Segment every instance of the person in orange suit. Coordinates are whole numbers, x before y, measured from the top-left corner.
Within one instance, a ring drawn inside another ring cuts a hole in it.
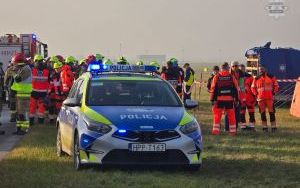
[[[279,86],[275,76],[271,75],[272,74],[267,73],[267,71],[264,67],[260,67],[259,70],[259,76],[257,76],[254,80],[252,84],[251,89],[254,95],[255,95],[258,102],[259,110],[260,110],[261,118],[263,129],[264,132],[268,132],[267,118],[266,115],[266,109],[268,109],[271,125],[271,131],[273,132],[277,132],[276,121],[274,103],[274,98],[273,100],[274,95],[278,92]]]
[[[255,131],[255,109],[256,99],[254,95],[251,90],[251,86],[253,82],[254,78],[253,76],[247,73],[245,69],[245,65],[241,64],[240,67],[240,69],[244,75],[244,82],[243,86],[240,86],[240,94],[241,108],[240,117],[241,129],[242,131],[245,130]],[[246,110],[248,110],[249,118],[249,125],[246,125],[246,119],[245,114],[246,116]]]
[[[63,89],[63,92],[65,96],[67,96],[73,84],[75,78],[73,72],[71,71],[71,67],[68,65],[63,65],[61,75],[60,74],[61,78],[61,81]]]
[[[213,127],[212,132],[213,135],[219,135],[220,133],[220,125],[222,117],[223,112],[225,111],[228,117],[229,121],[229,134],[233,136],[237,134],[236,127],[236,121],[234,107],[239,100],[239,89],[237,81],[232,74],[231,75],[229,71],[230,67],[227,63],[222,65],[221,71],[215,76],[214,76],[211,87],[210,95],[210,99],[213,105],[212,109],[214,117]]]

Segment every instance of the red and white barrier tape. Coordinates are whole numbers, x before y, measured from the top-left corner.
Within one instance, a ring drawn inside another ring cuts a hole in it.
[[[300,81],[300,80],[296,79],[281,79],[276,81],[281,82],[286,82],[284,83],[291,82],[295,82]]]

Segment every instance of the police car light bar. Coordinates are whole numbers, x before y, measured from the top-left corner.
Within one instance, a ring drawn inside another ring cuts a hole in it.
[[[91,63],[88,68],[88,71],[93,73],[110,72],[125,72],[140,73],[153,72],[157,71],[156,67],[154,66],[142,65],[144,66],[130,65],[104,65],[100,63]]]

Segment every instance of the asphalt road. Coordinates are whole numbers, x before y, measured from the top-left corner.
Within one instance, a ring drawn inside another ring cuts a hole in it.
[[[9,123],[10,115],[8,108],[7,108],[5,103],[4,105],[4,109],[3,107],[2,113],[0,119],[2,126],[0,126],[0,130],[4,130],[5,131],[5,135],[0,135],[0,161],[4,160],[3,159],[8,153],[20,140],[23,136],[15,135],[11,134],[16,130],[15,125],[15,123]]]

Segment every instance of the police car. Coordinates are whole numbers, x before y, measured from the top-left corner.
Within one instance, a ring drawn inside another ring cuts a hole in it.
[[[201,130],[197,120],[186,111],[185,108],[194,108],[198,104],[190,100],[184,105],[169,82],[163,80],[153,72],[157,69],[151,66],[113,65],[110,66],[93,63],[89,65],[89,71],[76,80],[66,100],[64,101],[57,119],[57,155],[60,156],[65,153],[73,156],[75,169],[79,170],[87,164],[116,165],[179,165],[187,166],[194,170],[199,168],[201,164],[202,138]]]

